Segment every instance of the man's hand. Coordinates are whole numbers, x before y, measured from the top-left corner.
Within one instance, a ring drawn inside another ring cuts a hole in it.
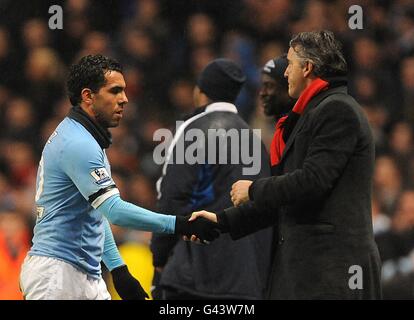
[[[208,242],[212,241],[217,238],[220,234],[218,224],[207,219],[203,217],[197,218],[199,219],[194,219],[190,221],[190,215],[184,217],[182,216],[176,216],[176,224],[175,233],[180,234],[184,236],[190,237],[193,235],[200,239],[203,242],[207,241]]]
[[[252,181],[246,180],[239,180],[232,185],[232,189],[230,192],[231,201],[232,201],[234,206],[238,206],[248,201],[249,199],[249,193],[248,195],[249,188],[252,183]]]
[[[193,213],[190,218],[189,221],[191,221],[195,220],[200,217],[206,218],[207,219],[213,222],[217,223],[217,216],[215,213],[204,210],[200,211],[198,211]]]
[[[115,289],[119,295],[123,300],[145,300],[145,298],[149,298],[148,294],[144,290],[138,280],[133,277],[130,273],[126,265],[115,268],[111,272]]]
[[[195,220],[200,217],[205,218],[215,223],[217,223],[217,217],[215,213],[210,212],[203,210],[202,211],[194,212],[193,213],[190,218],[189,221],[191,221]],[[183,239],[186,241],[190,241],[201,244],[209,244],[209,242],[204,240],[199,239],[196,235],[192,235],[191,238],[187,236],[183,236]]]

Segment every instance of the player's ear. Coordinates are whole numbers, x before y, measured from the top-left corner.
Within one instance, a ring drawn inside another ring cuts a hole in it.
[[[82,101],[89,105],[93,104],[93,94],[92,90],[88,88],[83,88],[81,92],[81,101]]]

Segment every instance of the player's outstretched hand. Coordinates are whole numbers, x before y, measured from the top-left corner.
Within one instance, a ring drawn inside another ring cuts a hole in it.
[[[192,221],[189,221],[191,215],[183,217],[184,216],[176,216],[176,226],[175,233],[185,236],[190,237],[194,235],[202,241],[207,241],[209,242],[215,240],[220,234],[218,224],[207,219],[203,217],[201,217]]]
[[[113,280],[114,286],[120,297],[124,300],[145,300],[145,298],[149,298],[148,294],[144,290],[138,280],[133,277],[130,273],[126,265],[113,269],[111,272]]]
[[[189,220],[191,221],[201,218],[199,217],[205,218],[213,222],[218,223],[217,215],[215,213],[203,210],[201,211],[195,212],[194,211]],[[186,241],[191,241],[195,243],[202,244],[208,244],[208,241],[203,240],[199,239],[197,236],[193,235],[190,237],[185,236],[182,238]],[[217,227],[222,231],[223,231],[219,224],[217,224]]]

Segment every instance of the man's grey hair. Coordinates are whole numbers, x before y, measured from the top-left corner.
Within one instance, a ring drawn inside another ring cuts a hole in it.
[[[340,76],[346,75],[347,71],[347,64],[342,52],[342,45],[334,36],[333,32],[324,30],[324,31],[303,32],[293,36],[289,44],[290,46],[303,61],[312,63],[314,67],[313,71],[314,75],[319,77]]]

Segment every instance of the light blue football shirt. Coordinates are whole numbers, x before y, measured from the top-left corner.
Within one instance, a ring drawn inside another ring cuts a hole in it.
[[[67,117],[58,126],[45,145],[39,165],[37,177],[36,202],[37,220],[34,230],[33,245],[28,254],[52,257],[66,261],[83,270],[93,277],[99,277],[101,273],[100,263],[102,259],[104,243],[104,216],[96,209],[106,201],[122,201],[119,197],[119,192],[111,176],[110,166],[105,152],[85,127],[75,120]],[[144,230],[162,226],[164,232],[173,233],[175,221],[175,217],[162,215],[128,204],[131,212],[126,214],[132,222],[127,225],[137,228],[141,228],[140,213],[148,220],[156,222],[152,224],[146,224]],[[135,209],[142,210],[135,213]]]

